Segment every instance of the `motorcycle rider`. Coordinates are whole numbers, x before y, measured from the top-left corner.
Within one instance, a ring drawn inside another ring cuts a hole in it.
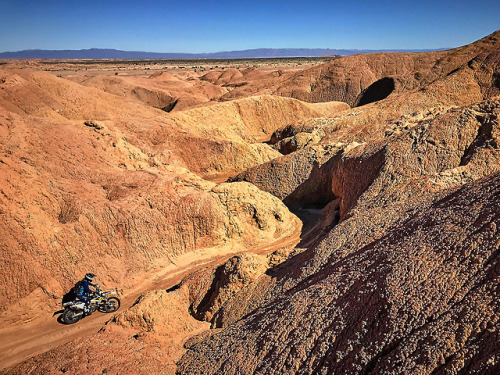
[[[98,290],[98,284],[93,284],[92,281],[96,275],[91,273],[87,273],[81,281],[77,284],[76,297],[81,301],[85,302],[85,312],[89,312],[89,306],[92,296],[95,291],[90,289],[90,286]]]

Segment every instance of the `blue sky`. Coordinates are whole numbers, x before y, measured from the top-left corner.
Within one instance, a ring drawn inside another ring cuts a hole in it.
[[[483,37],[500,28],[500,1],[425,0],[415,1],[329,1],[261,0],[248,1],[146,0],[140,1],[116,0],[0,0],[0,52],[30,49],[62,49],[109,48],[161,52],[209,52],[261,48],[416,49],[454,47],[467,44]]]

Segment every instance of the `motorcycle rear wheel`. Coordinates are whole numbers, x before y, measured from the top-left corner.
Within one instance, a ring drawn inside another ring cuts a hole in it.
[[[83,312],[70,309],[66,308],[62,315],[62,321],[66,324],[73,324],[77,322],[83,318]]]

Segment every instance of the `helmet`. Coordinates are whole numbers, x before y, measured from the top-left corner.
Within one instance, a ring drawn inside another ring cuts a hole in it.
[[[92,282],[92,280],[96,275],[92,273],[87,273],[84,278],[85,281]]]

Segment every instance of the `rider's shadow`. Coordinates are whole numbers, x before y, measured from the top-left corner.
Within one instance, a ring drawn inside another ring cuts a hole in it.
[[[58,315],[57,320],[57,322],[61,324],[65,324],[62,320],[62,314],[64,311],[64,309],[60,309],[62,310],[55,311],[53,314],[53,317],[57,315]]]

